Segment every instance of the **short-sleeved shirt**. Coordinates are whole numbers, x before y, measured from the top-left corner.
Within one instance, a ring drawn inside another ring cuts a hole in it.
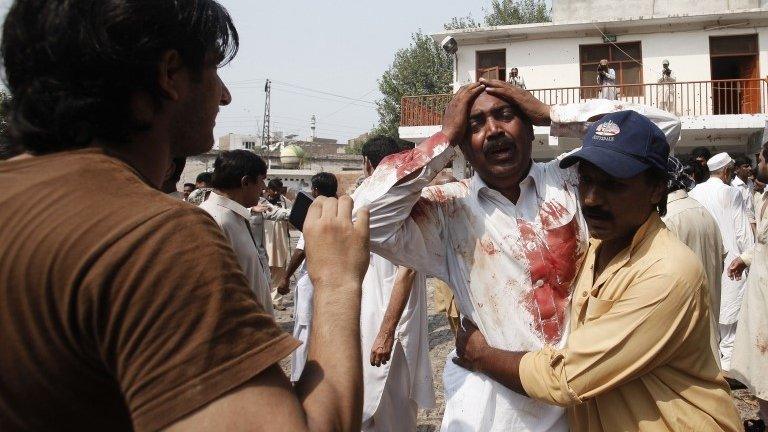
[[[130,166],[100,150],[86,149],[0,163],[0,182],[5,186],[0,201],[0,431],[31,430],[151,431],[165,427],[243,384],[291,352],[297,345],[256,302],[228,243],[214,221],[205,212],[188,203],[172,199],[153,188]]]

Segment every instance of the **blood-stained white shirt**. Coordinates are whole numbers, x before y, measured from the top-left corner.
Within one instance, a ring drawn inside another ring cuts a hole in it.
[[[392,261],[447,281],[454,291],[459,310],[474,321],[492,346],[513,351],[538,350],[548,343],[559,346],[565,341],[571,286],[587,245],[586,225],[579,211],[574,170],[560,170],[556,161],[544,164],[533,163],[527,177],[521,182],[521,194],[516,205],[488,186],[477,176],[461,182],[424,188],[456,153],[440,133],[414,150],[385,159],[372,177],[357,190],[356,206],[367,204],[371,211],[371,242],[373,251]],[[564,430],[563,409],[526,398],[487,378],[474,382],[466,377],[480,375],[459,368],[448,361],[445,374],[448,403],[444,425],[466,423],[467,429],[482,428],[490,421],[506,428],[524,427],[532,431]],[[509,407],[491,415],[467,416],[463,409],[482,413],[484,408],[499,404]],[[453,393],[472,395],[473,405],[452,406]],[[420,174],[413,180],[395,186],[400,179],[420,170]]]
[[[371,246],[373,251],[392,261],[446,281],[454,291],[459,310],[477,325],[491,346],[511,351],[535,351],[549,345],[562,346],[566,341],[571,287],[587,247],[588,233],[579,207],[575,169],[560,170],[557,160],[546,163],[534,163],[520,185],[520,197],[515,204],[487,185],[478,175],[460,182],[428,187],[429,182],[450,162],[457,150],[449,145],[444,135],[438,133],[412,150],[388,157],[356,192],[356,208],[367,204],[371,215]],[[448,360],[444,374],[447,404],[443,424],[443,431],[485,430],[558,431],[567,429],[562,409],[517,394],[484,375],[462,369]],[[664,131],[673,146],[679,137],[680,123],[673,115],[653,108],[604,100],[575,106],[554,107],[552,111],[552,132],[560,136],[578,136],[586,130],[586,122],[609,112],[632,109],[646,115]],[[412,173],[416,178],[401,182]]]

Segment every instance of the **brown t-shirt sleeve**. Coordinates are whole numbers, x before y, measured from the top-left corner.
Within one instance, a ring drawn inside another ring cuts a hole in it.
[[[299,343],[278,328],[273,319],[255,300],[240,269],[233,252],[213,220],[202,211],[185,204],[158,214],[138,223],[105,249],[85,278],[81,295],[83,310],[81,328],[91,327],[93,349],[119,384],[136,431],[153,431],[167,426],[211,402],[249,380],[294,350]]]

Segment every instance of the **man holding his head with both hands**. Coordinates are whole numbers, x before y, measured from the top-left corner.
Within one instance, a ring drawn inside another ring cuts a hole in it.
[[[737,430],[739,419],[709,344],[709,300],[701,264],[665,227],[658,217],[665,211],[668,145],[678,140],[681,123],[668,113],[653,108],[604,100],[549,108],[527,92],[500,81],[481,81],[461,88],[446,109],[442,131],[410,151],[386,158],[373,175],[377,181],[360,186],[356,206],[366,203],[370,209],[372,250],[399,264],[404,264],[449,282],[465,321],[458,337],[456,358],[445,365],[446,408],[442,430],[454,431],[475,430],[577,431],[588,430]],[[546,164],[531,161],[532,125],[550,125],[553,136],[579,136],[588,130],[581,151]],[[457,183],[428,187],[429,182],[451,159],[458,146],[476,171],[475,177]]]

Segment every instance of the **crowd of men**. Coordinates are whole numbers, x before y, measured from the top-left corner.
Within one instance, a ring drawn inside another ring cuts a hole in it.
[[[415,431],[417,409],[435,405],[426,318],[426,277],[438,278],[449,288],[443,303],[456,331],[456,349],[446,358],[444,431],[735,431],[743,429],[726,379],[746,385],[758,398],[763,419],[768,413],[768,201],[759,190],[768,179],[768,142],[763,142],[756,171],[748,160],[696,149],[688,166],[670,156],[681,134],[680,120],[667,110],[606,100],[548,107],[518,84],[482,79],[459,89],[445,110],[441,131],[412,149],[392,138],[373,137],[362,147],[365,177],[350,196],[339,196],[337,179],[330,172],[313,175],[310,206],[297,247],[290,253],[288,229],[290,191],[270,175],[265,161],[247,149],[221,152],[211,172],[175,191],[187,157],[210,150],[217,111],[232,99],[216,70],[235,56],[240,42],[230,15],[218,2],[111,0],[83,6],[67,0],[15,0],[8,11],[0,45],[7,85],[12,95],[9,118],[10,137],[26,151],[0,165],[0,179],[6,187],[0,205],[0,430],[277,431],[324,430]],[[547,163],[532,161],[533,126],[550,126],[551,134],[581,138],[582,146]],[[280,329],[272,316],[298,270],[293,336]],[[443,172],[461,151],[475,174],[458,182]],[[292,375],[287,378],[277,363],[292,354]]]

